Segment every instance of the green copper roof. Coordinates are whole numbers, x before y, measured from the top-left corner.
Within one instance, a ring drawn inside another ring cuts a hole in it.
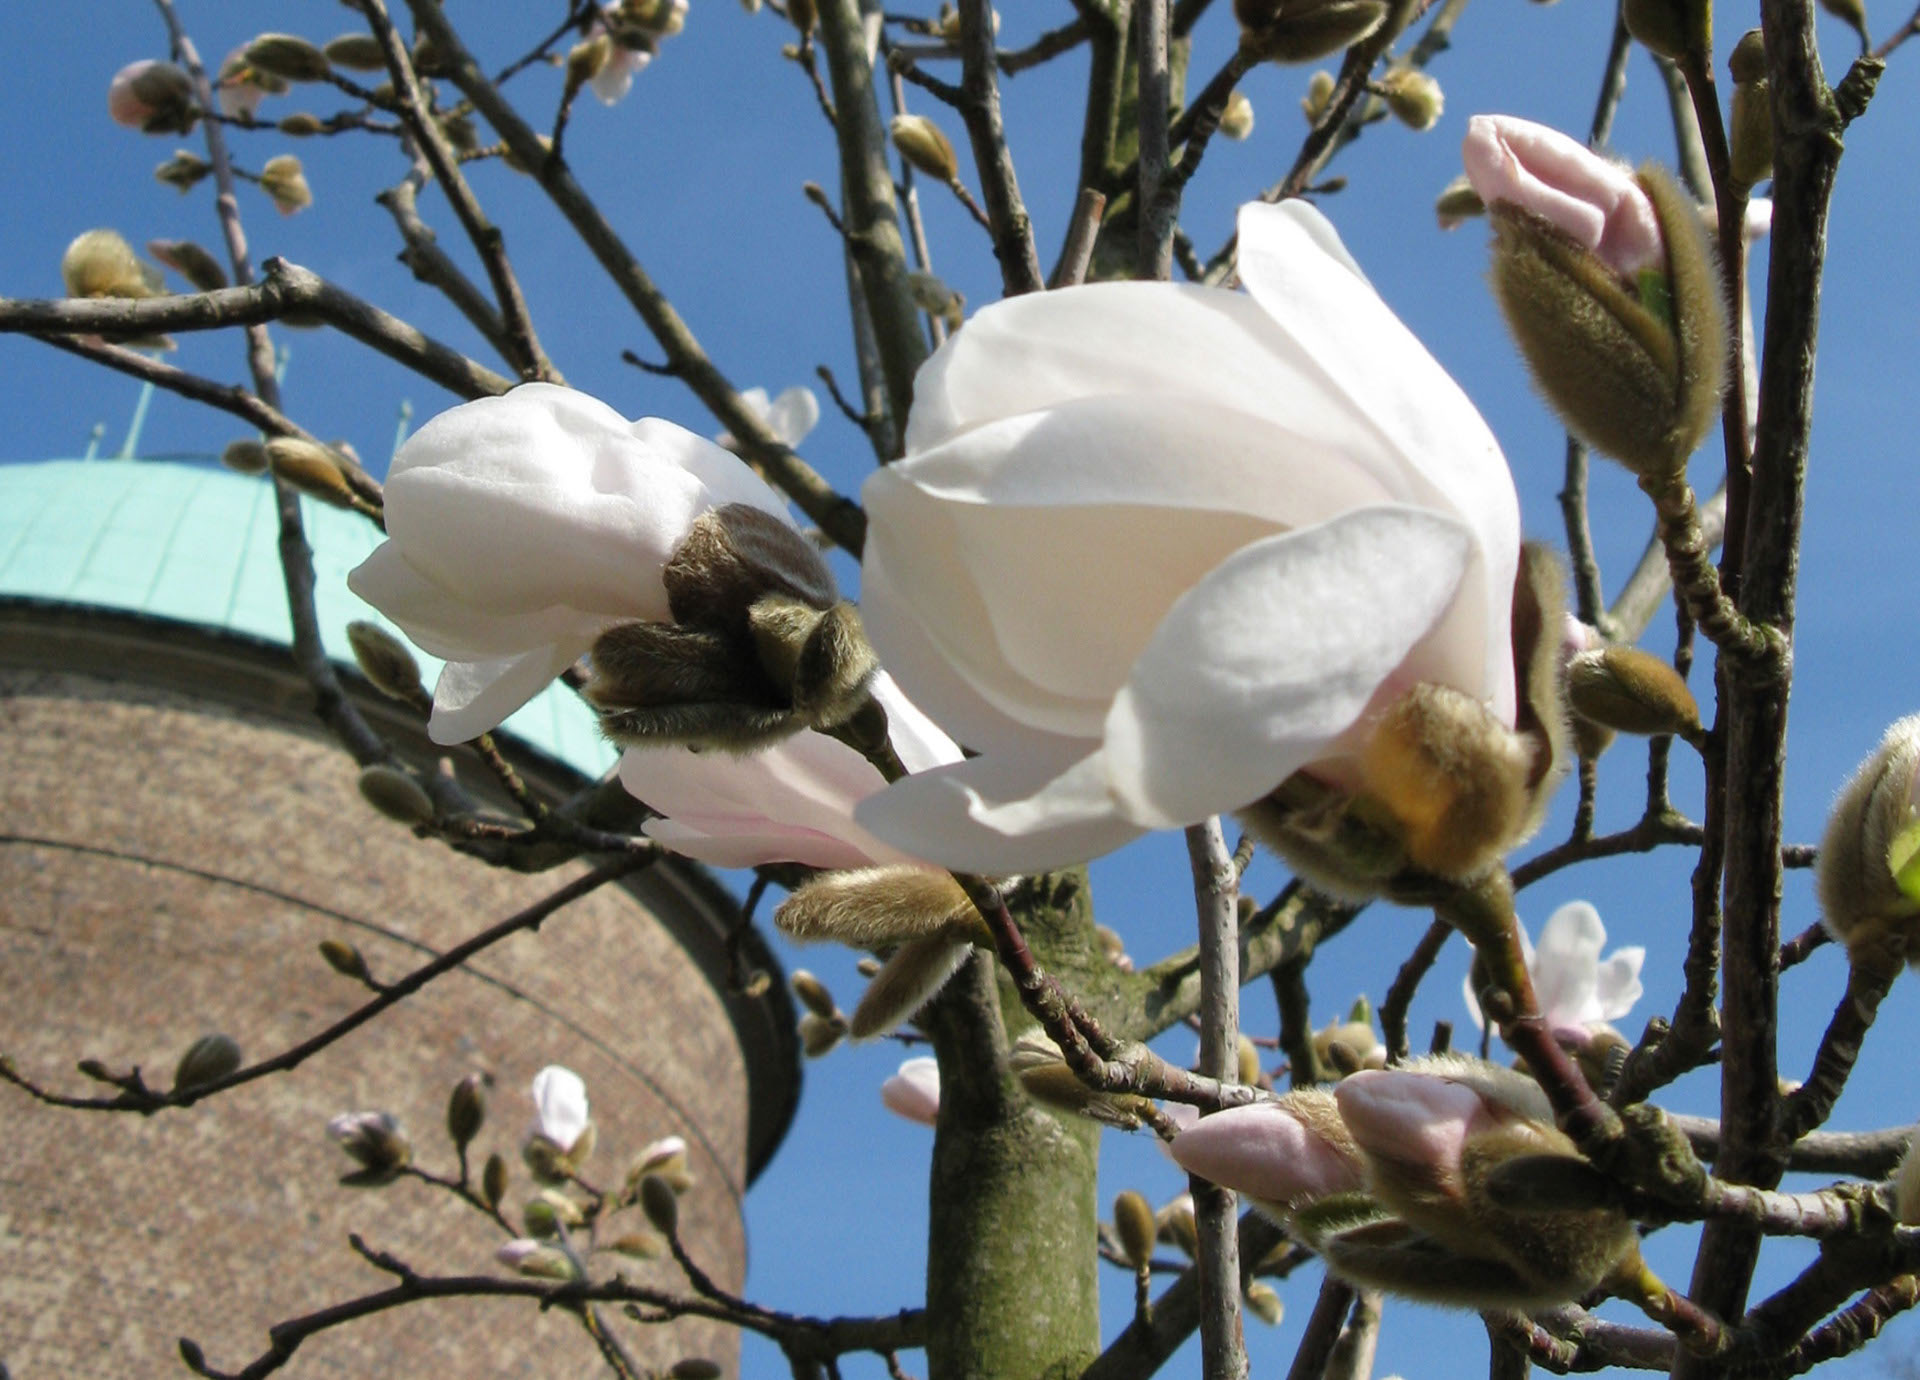
[[[213,465],[133,460],[57,460],[0,465],[0,598],[22,598],[121,610],[219,629],[285,645],[292,640],[277,550],[278,528],[271,487],[264,478],[243,477]],[[380,534],[366,519],[302,499],[303,514],[316,569],[316,605],[324,642],[333,659],[352,665],[345,627],[353,620],[386,621],[346,588],[345,575],[380,542]],[[592,711],[558,683],[508,719],[504,727],[522,741],[592,777],[611,766],[616,752],[600,737]],[[423,654],[420,659],[430,682],[441,664]]]

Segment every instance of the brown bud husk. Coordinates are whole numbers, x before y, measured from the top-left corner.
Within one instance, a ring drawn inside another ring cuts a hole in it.
[[[366,620],[355,620],[346,625],[349,644],[362,672],[376,689],[393,698],[412,703],[421,703],[427,696],[418,663],[404,643],[380,625]]]
[[[971,940],[962,932],[942,931],[907,941],[889,956],[862,996],[848,1023],[854,1039],[870,1039],[885,1034],[912,1018],[947,982],[971,954]]]
[[[1495,237],[1492,280],[1502,311],[1540,390],[1571,431],[1654,485],[1674,481],[1718,415],[1725,378],[1726,322],[1718,270],[1704,229],[1691,202],[1666,173],[1647,165],[1639,177],[1658,214],[1668,250],[1664,300],[1651,305],[1591,253],[1539,217],[1506,204],[1492,208]]]
[[[823,1019],[831,1019],[838,1014],[838,1008],[828,988],[811,972],[803,969],[794,971],[788,981],[794,994],[810,1011]]]
[[[1572,766],[1573,744],[1561,665],[1566,608],[1565,575],[1556,553],[1540,542],[1527,542],[1522,545],[1511,610],[1511,632],[1516,678],[1515,733],[1531,742],[1534,764],[1527,778],[1528,808],[1514,844],[1532,835],[1542,823],[1553,793]]]
[[[1710,0],[1624,0],[1622,18],[1632,36],[1658,56],[1678,61],[1692,54],[1708,54],[1711,48],[1712,12]]]
[[[185,193],[211,173],[211,164],[185,151],[177,151],[172,157],[157,166],[155,170],[155,179]]]
[[[196,288],[204,292],[215,291],[230,286],[227,272],[211,252],[193,241],[157,239],[147,242],[148,252],[165,265],[172,268]]]
[[[1896,839],[1915,821],[1914,786],[1920,767],[1920,714],[1895,722],[1874,751],[1842,788],[1827,822],[1814,868],[1824,926],[1857,963],[1882,964],[1888,954],[1913,962],[1920,954],[1920,904],[1899,886],[1890,854]]]
[[[446,1123],[449,1136],[457,1148],[463,1149],[472,1141],[484,1124],[486,1112],[486,1079],[481,1073],[471,1073],[462,1078],[454,1087],[450,1095],[446,1115]]]
[[[328,939],[320,941],[317,947],[324,960],[337,972],[344,976],[363,981],[370,977],[370,971],[363,956],[356,946],[338,940]]]
[[[244,59],[255,72],[278,77],[289,82],[312,82],[325,80],[331,74],[331,63],[327,55],[319,46],[300,36],[283,33],[266,33],[256,38],[244,48]]]
[[[497,1209],[504,1196],[508,1183],[508,1166],[503,1156],[496,1152],[490,1154],[483,1168],[481,1183],[483,1196],[489,1207]]]
[[[409,827],[416,827],[430,822],[436,813],[431,797],[409,771],[376,762],[363,768],[356,782],[363,799],[385,817]]]
[[[748,504],[727,504],[697,518],[661,573],[674,622],[690,627],[737,630],[745,626],[751,607],[769,595],[779,595],[824,612],[838,600],[835,582],[819,552],[791,524]]]
[[[966,894],[950,875],[913,866],[891,866],[822,873],[801,886],[775,912],[775,924],[784,934],[803,943],[830,940],[855,948],[878,949],[953,930],[971,931],[978,928],[977,914]]]
[[[670,1239],[676,1234],[678,1225],[678,1196],[666,1180],[658,1175],[649,1174],[643,1177],[639,1185],[638,1196],[643,1212],[654,1229]]]
[[[820,1058],[833,1050],[845,1037],[848,1031],[847,1019],[838,1015],[822,1016],[808,1011],[800,1019],[797,1029],[804,1055],[808,1058]]]
[[[1318,60],[1341,52],[1372,35],[1386,19],[1390,7],[1382,0],[1289,0],[1276,6],[1260,6],[1277,10],[1275,17],[1263,27],[1244,30],[1241,43],[1263,60],[1284,63],[1300,63]]]
[[[1441,190],[1435,202],[1435,213],[1440,230],[1451,230],[1468,219],[1485,215],[1488,210],[1485,203],[1463,173]]]
[[[1144,1196],[1132,1189],[1117,1194],[1113,1207],[1115,1234],[1125,1258],[1136,1271],[1146,1270],[1151,1263],[1158,1230],[1153,1209]]]
[[[951,183],[957,179],[959,171],[957,157],[952,144],[936,123],[926,116],[904,114],[893,117],[890,128],[892,142],[905,160],[917,170],[943,183]]]
[[[354,71],[372,73],[386,71],[385,54],[378,40],[368,33],[350,32],[339,35],[322,46],[321,52],[332,65]]]
[[[1664,659],[1634,647],[1610,646],[1576,655],[1568,664],[1566,674],[1567,695],[1572,709],[1582,717],[1615,731],[1644,736],[1670,734],[1697,741],[1703,733],[1697,704],[1681,675]]]
[[[182,1056],[176,1067],[173,1086],[176,1092],[187,1091],[219,1080],[238,1070],[242,1062],[241,1049],[235,1040],[223,1034],[211,1033],[197,1038]]]
[[[820,614],[805,604],[776,594],[759,599],[749,611],[749,632],[763,670],[776,687],[787,694],[797,715],[814,728],[831,729],[849,721],[870,702],[868,689],[879,669],[878,659],[867,640],[856,607],[843,600]]]
[[[1436,125],[1444,109],[1444,96],[1439,83],[1429,74],[1414,68],[1403,67],[1390,70],[1379,80],[1380,93],[1392,115],[1411,129],[1424,132]]]
[[[275,437],[264,443],[271,470],[280,478],[302,493],[337,507],[353,508],[355,496],[345,477],[340,459],[328,447],[296,437]]]
[[[1363,809],[1353,795],[1322,784],[1305,774],[1296,774],[1266,797],[1234,813],[1249,834],[1281,857],[1296,875],[1333,896],[1363,901],[1379,896],[1392,878],[1410,865],[1399,831],[1377,811]]]

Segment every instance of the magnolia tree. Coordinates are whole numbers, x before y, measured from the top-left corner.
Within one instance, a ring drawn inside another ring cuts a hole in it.
[[[1496,1376],[1613,1367],[1790,1375],[1860,1348],[1920,1296],[1920,1173],[1901,1159],[1907,1132],[1823,1133],[1920,918],[1920,720],[1902,720],[1844,788],[1817,849],[1783,837],[1785,724],[1826,217],[1846,132],[1908,28],[1864,49],[1829,85],[1808,0],[1771,0],[1716,32],[1704,0],[1625,0],[1607,51],[1562,54],[1556,80],[1594,82],[1594,120],[1570,133],[1494,113],[1467,122],[1462,178],[1439,197],[1442,225],[1485,216],[1493,295],[1543,400],[1567,431],[1560,541],[1525,545],[1513,476],[1477,408],[1375,291],[1336,228],[1352,198],[1432,198],[1381,179],[1349,190],[1329,167],[1373,125],[1431,127],[1441,112],[1434,76],[1464,0],[1083,0],[1001,21],[982,0],[909,16],[855,0],[760,0],[741,70],[792,66],[795,107],[832,130],[839,182],[805,193],[832,229],[846,312],[817,331],[858,373],[834,399],[873,451],[859,494],[842,492],[797,453],[819,413],[811,392],[742,390],[696,337],[700,303],[671,303],[571,158],[568,131],[691,41],[685,0],[559,1],[532,50],[491,51],[435,0],[346,0],[342,35],[265,33],[209,63],[168,0],[105,96],[118,125],[204,141],[161,165],[161,178],[210,201],[207,240],[152,243],[180,290],[109,228],[80,234],[65,254],[66,299],[0,301],[0,326],[235,414],[260,432],[225,456],[276,483],[298,659],[375,806],[494,863],[683,853],[787,888],[773,920],[789,937],[859,950],[869,982],[850,1015],[816,979],[795,975],[810,1055],[852,1037],[930,1044],[883,1089],[888,1108],[933,1127],[925,1297],[845,1301],[873,1318],[803,1319],[718,1290],[676,1241],[681,1146],[648,1146],[623,1188],[590,1186],[588,1090],[562,1065],[538,1076],[525,1160],[545,1189],[519,1238],[500,1212],[507,1165],[463,1169],[485,1102],[467,1082],[448,1109],[463,1198],[495,1216],[521,1304],[576,1312],[617,1374],[638,1374],[617,1332],[692,1310],[774,1338],[802,1376],[837,1374],[842,1353],[922,1350],[933,1377],[1147,1376],[1197,1329],[1207,1377],[1247,1374],[1242,1310],[1271,1322],[1290,1274],[1319,1259],[1291,1376],[1365,1377],[1388,1295],[1479,1313]],[[444,669],[428,693],[403,642],[373,623],[355,629],[366,677],[421,710],[434,743],[479,746],[514,709],[562,678],[601,715],[635,828],[590,829],[565,807],[484,820],[446,779],[405,768],[341,694],[317,642],[298,492],[363,513],[387,538],[348,583]],[[273,133],[362,140],[411,270],[458,311],[467,345],[442,343],[307,267],[249,258],[239,181],[293,213],[314,193]],[[654,340],[632,363],[685,389],[725,428],[718,441],[569,389],[555,363],[578,303],[530,301],[488,201],[535,187]],[[421,427],[380,480],[305,429],[274,374],[272,324],[324,324],[466,399]],[[1532,942],[1516,915],[1516,889],[1605,855],[1683,851],[1692,886],[1650,898],[1679,997],[1670,1014],[1616,1031],[1642,989],[1642,948],[1613,953],[1591,905],[1563,906]],[[1208,147],[1252,125],[1242,83],[1271,63],[1304,65],[1306,125],[1212,253],[1181,229]],[[1185,831],[1195,919],[1139,961],[1098,920],[1084,865],[1157,830]],[[168,1091],[127,1078],[106,1098],[61,1091],[44,1071],[5,1070],[42,1102],[150,1112],[205,1099],[270,1071],[214,1036],[194,1045]],[[1781,973],[1834,940],[1850,977],[1803,1081],[1782,1081],[1776,1047]],[[1075,178],[1023,185],[998,86],[1043,81],[1084,132]],[[1589,454],[1623,465],[1641,491],[1648,558],[1612,592],[1601,580],[1585,502]],[[1455,930],[1473,950],[1467,1009],[1486,1030],[1478,1058],[1409,1036],[1409,1005]],[[931,270],[922,198],[951,195],[984,233],[1005,300],[971,305]],[[1672,135],[1637,170],[1604,152],[1628,61],[1644,48],[1670,81]],[[1093,1172],[1102,1132],[1160,1138],[1192,1188],[1161,1208],[1131,1190],[1100,1211]],[[1339,932],[1369,933],[1379,1004],[1315,1032],[1309,962]],[[459,1287],[443,1280],[289,1318],[257,1361],[182,1353],[198,1374],[268,1374],[316,1332]],[[608,1221],[637,1206],[687,1271],[683,1293],[633,1286],[611,1264]],[[392,1182],[429,1149],[371,1110],[330,1126],[362,1184]],[[232,388],[164,362],[167,333],[221,330],[243,343],[252,382]],[[1702,1222],[1691,1278],[1661,1279],[1641,1253],[1649,1229]],[[1821,923],[1782,944],[1783,868],[1816,867]],[[1660,1105],[1678,1078],[1717,1064],[1720,1115],[1680,1118]],[[1755,1266],[1779,1236],[1816,1240],[1818,1257],[1757,1298]],[[1645,809],[1621,831],[1595,828],[1607,752]],[[1102,1336],[1096,1300],[1103,1259],[1138,1299],[1132,1322]],[[1576,799],[1569,835],[1514,862],[1560,796]],[[1671,591],[1680,634],[1671,658],[1637,646]],[[1272,976],[1278,1020],[1238,1019],[1242,984]],[[1697,820],[1668,798],[1679,760],[1705,780]],[[1196,1062],[1145,1043],[1183,1022],[1198,1028]],[[1777,1188],[1795,1166],[1845,1176],[1818,1192]],[[1066,232],[1043,246],[1027,209],[1044,198]],[[448,1262],[373,1260],[415,1286]],[[829,565],[834,548],[859,562],[857,601]],[[1749,280],[1749,246],[1770,233],[1767,281]],[[1292,880],[1256,891],[1264,849]]]

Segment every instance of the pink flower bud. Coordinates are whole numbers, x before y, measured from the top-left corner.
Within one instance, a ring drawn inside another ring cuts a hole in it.
[[[1599,155],[1568,136],[1543,125],[1506,116],[1473,116],[1462,149],[1466,173],[1472,186],[1489,206],[1505,203],[1547,220],[1625,277],[1664,262],[1664,242],[1653,204],[1630,170]]]
[[[940,1102],[940,1083],[937,1061],[930,1057],[917,1057],[902,1062],[897,1073],[884,1081],[881,1088],[881,1099],[887,1109],[908,1120],[930,1126],[936,1124]]]
[[[1283,1103],[1262,1102],[1206,1115],[1172,1142],[1171,1155],[1185,1170],[1262,1201],[1295,1207],[1331,1194],[1361,1189],[1361,1167],[1349,1147],[1338,1145]]]
[[[1470,1134],[1490,1127],[1494,1121],[1478,1091],[1442,1078],[1397,1071],[1360,1071],[1341,1081],[1334,1093],[1342,1119],[1365,1155],[1419,1171],[1422,1178],[1439,1185],[1457,1185],[1461,1152]]]

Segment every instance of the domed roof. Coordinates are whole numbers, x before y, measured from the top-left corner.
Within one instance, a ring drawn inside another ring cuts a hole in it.
[[[196,625],[289,646],[292,632],[277,551],[278,523],[271,484],[263,477],[244,477],[211,463],[100,458],[0,464],[0,597],[112,609]],[[367,519],[302,498],[302,512],[316,572],[315,603],[324,644],[335,661],[354,665],[345,630],[351,621],[370,620],[392,627],[346,587],[346,576],[383,538]],[[503,728],[526,744],[592,778],[602,775],[615,761],[616,751],[601,737],[594,714],[572,691],[557,683],[505,721]],[[430,683],[442,664],[423,654],[418,657]]]

